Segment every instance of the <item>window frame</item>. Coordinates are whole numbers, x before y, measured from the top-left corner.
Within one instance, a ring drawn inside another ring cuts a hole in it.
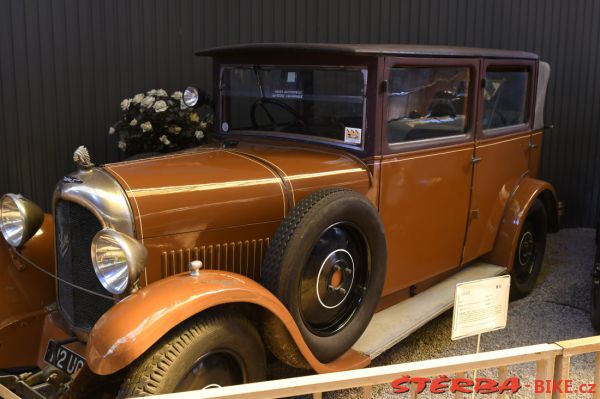
[[[466,117],[467,129],[465,133],[456,135],[434,138],[393,143],[388,142],[387,135],[387,122],[388,100],[389,96],[387,92],[383,93],[381,130],[382,154],[393,154],[431,148],[449,146],[473,141],[477,124],[477,109],[479,90],[476,89],[480,80],[480,58],[450,58],[396,57],[386,57],[385,64],[384,80],[389,82],[391,77],[392,68],[442,68],[465,67],[470,68],[470,83],[468,96]]]
[[[537,78],[537,61],[533,60],[519,59],[509,59],[505,60],[493,59],[484,59],[481,68],[481,81],[483,81],[489,68],[500,69],[508,69],[522,67],[526,68],[529,73],[528,86],[526,92],[526,103],[524,109],[526,113],[525,122],[518,124],[486,129],[483,128],[483,119],[484,99],[483,92],[484,90],[483,83],[480,87],[479,92],[478,109],[479,107],[477,126],[477,137],[482,139],[508,135],[521,134],[531,130],[534,117],[534,113],[535,101],[533,97],[536,88]]]

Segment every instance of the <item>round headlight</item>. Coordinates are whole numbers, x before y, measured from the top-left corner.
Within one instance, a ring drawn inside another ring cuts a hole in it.
[[[183,102],[186,106],[190,107],[194,107],[198,102],[199,98],[199,92],[197,88],[189,86],[184,90],[183,97]]]
[[[12,194],[5,194],[0,201],[0,229],[5,240],[8,244],[14,247],[20,247],[35,234],[42,224],[44,218],[43,211],[35,204],[20,195]]]
[[[106,228],[97,233],[93,240],[92,247],[92,261],[97,277],[104,288],[111,293],[118,295],[123,293],[136,282],[145,266],[147,255],[147,250],[141,243],[129,236],[118,232],[112,229]]]

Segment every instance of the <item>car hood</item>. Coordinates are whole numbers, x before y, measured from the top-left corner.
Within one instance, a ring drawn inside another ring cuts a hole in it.
[[[299,144],[295,145],[254,141],[236,142],[235,148],[223,148],[219,146],[204,146],[190,150],[147,159],[110,164],[103,166],[123,187],[130,201],[135,217],[137,238],[143,238],[275,221],[281,220],[294,205],[309,193],[323,187],[346,187],[365,193],[369,190],[371,181],[368,169],[362,162],[347,153]]]

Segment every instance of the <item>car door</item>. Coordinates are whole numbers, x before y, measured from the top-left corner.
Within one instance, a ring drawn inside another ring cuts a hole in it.
[[[468,262],[492,250],[500,223],[507,201],[518,183],[529,171],[529,159],[532,146],[530,140],[531,133],[532,97],[536,75],[535,61],[523,60],[484,60],[482,67],[483,83],[480,87],[479,106],[481,110],[478,120],[475,155],[477,162],[474,167],[473,186],[468,232],[463,257],[463,264]]]
[[[384,100],[380,200],[380,212],[388,240],[388,274],[384,295],[390,294],[459,267],[464,242],[471,187],[475,116],[479,59],[451,59],[441,60],[386,57],[385,66],[386,91]]]

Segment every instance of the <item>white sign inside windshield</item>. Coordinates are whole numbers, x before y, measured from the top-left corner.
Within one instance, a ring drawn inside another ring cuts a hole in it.
[[[303,92],[300,90],[274,90],[271,96],[273,98],[295,99],[302,99],[303,97]]]

